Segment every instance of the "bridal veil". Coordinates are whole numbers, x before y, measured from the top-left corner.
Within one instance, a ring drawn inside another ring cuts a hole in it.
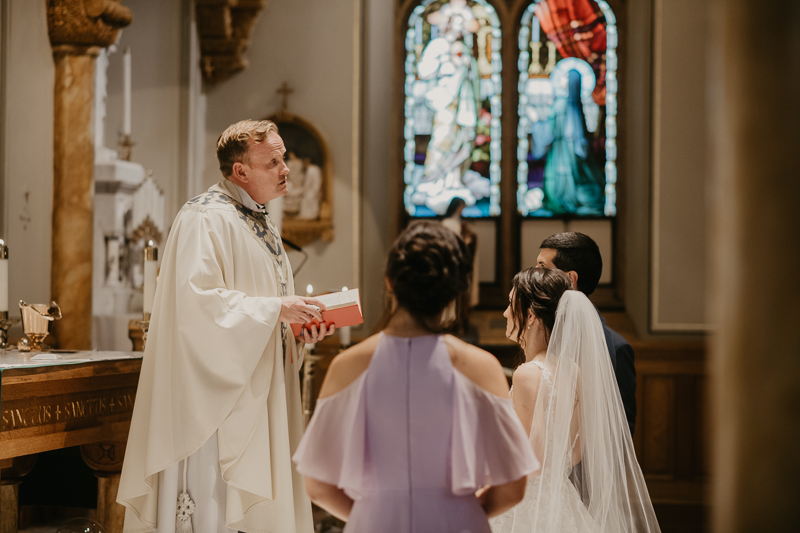
[[[494,531],[520,533],[539,532],[592,531],[614,533],[660,533],[659,527],[637,459],[610,360],[598,311],[582,292],[571,290],[561,296],[544,363],[535,361],[542,371],[542,382],[539,387],[534,410],[530,441],[543,466],[539,479],[529,481],[526,497],[509,515],[493,526]]]

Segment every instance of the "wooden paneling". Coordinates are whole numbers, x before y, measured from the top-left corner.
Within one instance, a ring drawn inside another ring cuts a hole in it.
[[[632,344],[636,355],[637,387],[637,421],[634,443],[652,500],[657,503],[672,504],[705,505],[708,474],[706,455],[708,419],[706,405],[707,380],[705,366],[705,346],[701,343],[686,343],[650,342],[634,340]]]
[[[647,437],[642,440],[638,454],[643,471],[653,478],[673,480],[675,471],[675,431],[674,427],[675,381],[669,376],[656,374],[647,376],[640,380],[642,390],[638,396],[642,399],[637,402],[642,413],[640,418],[641,427],[640,432]]]

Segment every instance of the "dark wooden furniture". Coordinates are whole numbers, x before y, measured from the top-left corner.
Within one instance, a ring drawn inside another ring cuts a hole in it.
[[[141,365],[139,357],[96,361],[77,364],[54,364],[29,368],[0,369],[0,533],[16,531],[18,506],[18,483],[32,469],[37,453],[80,445],[83,458],[98,478],[98,498],[97,521],[110,533],[122,532],[124,508],[115,502]]]

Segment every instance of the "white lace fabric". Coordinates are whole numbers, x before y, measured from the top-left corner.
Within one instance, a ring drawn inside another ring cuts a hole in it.
[[[530,439],[534,452],[542,461],[541,475],[529,479],[524,500],[513,509],[490,521],[493,533],[519,533],[540,532],[577,533],[601,531],[608,533],[660,533],[641,470],[637,461],[597,311],[585,295],[577,291],[569,291],[561,297],[545,360],[530,362],[540,368],[544,385],[539,387],[533,412]],[[575,446],[580,446],[580,453],[572,455]]]

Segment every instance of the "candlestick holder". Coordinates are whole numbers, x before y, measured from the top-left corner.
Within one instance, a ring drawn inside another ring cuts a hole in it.
[[[8,318],[8,311],[0,311],[0,352],[15,347],[8,343],[8,329],[16,324],[20,322],[20,318]]]
[[[40,351],[50,350],[50,346],[44,343],[44,339],[49,335],[49,323],[62,318],[62,313],[57,303],[53,301],[49,304],[28,304],[20,299],[19,305],[23,326],[23,330],[27,338],[20,341],[17,346],[21,352]]]
[[[151,316],[151,313],[147,312],[143,312],[143,319],[134,321],[134,325],[139,328],[142,332],[142,351],[145,350]]]
[[[121,134],[118,142],[119,148],[119,159],[126,161],[131,161],[132,157],[132,148],[135,144],[132,140],[130,134]]]

